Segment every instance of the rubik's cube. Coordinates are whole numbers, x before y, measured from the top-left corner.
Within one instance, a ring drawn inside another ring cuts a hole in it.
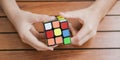
[[[71,36],[68,22],[64,17],[60,16],[56,16],[56,20],[47,22],[44,22],[45,33],[48,46],[52,46],[57,45],[62,43],[66,45],[71,44],[71,39],[70,34]]]

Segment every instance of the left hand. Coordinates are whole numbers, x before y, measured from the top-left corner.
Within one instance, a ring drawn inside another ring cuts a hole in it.
[[[44,22],[45,20],[49,20],[47,21],[52,20],[56,18],[53,16],[46,15],[38,14],[33,13],[21,10],[20,11],[19,10],[17,14],[13,14],[15,15],[11,17],[11,15],[9,15],[10,17],[9,16],[10,20],[16,29],[20,36],[22,41],[27,44],[35,48],[36,50],[41,51],[49,50],[53,50],[55,46],[53,47],[49,47],[37,38],[38,37],[40,37],[40,35],[38,31],[36,31],[35,27],[33,25],[34,23],[39,22]]]

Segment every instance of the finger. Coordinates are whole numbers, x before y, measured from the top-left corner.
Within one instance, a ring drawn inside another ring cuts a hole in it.
[[[25,42],[38,50],[38,51],[41,50],[53,50],[53,48],[52,47],[48,47],[43,43],[38,40],[29,30],[27,33],[26,31],[24,38],[25,40],[23,41],[27,41]]]
[[[35,22],[37,23],[33,23],[33,25],[38,32],[44,32],[44,27],[43,23],[39,22]]]
[[[79,45],[83,45],[85,43],[91,38],[96,35],[96,32],[93,32],[89,33],[89,34],[79,41]]]
[[[57,47],[59,45],[53,45],[55,46],[50,46],[53,48]]]
[[[30,30],[37,38],[41,39],[45,39],[46,37],[45,38],[45,33],[39,33],[33,26]],[[59,45],[54,45],[56,46],[50,46],[53,48],[57,47]]]
[[[71,14],[67,13],[60,12],[59,14],[62,16],[66,17],[67,18],[73,18],[73,16]]]
[[[56,19],[55,16],[43,15],[38,15],[38,18],[40,22],[42,22],[51,21]]]
[[[81,29],[83,22],[80,21],[83,21],[79,18],[67,18],[68,21],[75,30],[78,31]]]
[[[38,24],[34,24],[34,26],[32,26],[30,30],[37,38],[41,39],[45,39],[45,33],[41,33],[39,32],[43,32],[42,27],[36,26]],[[39,23],[39,25],[40,25],[40,24]],[[36,27],[36,28],[35,29],[35,27]]]
[[[42,22],[54,20],[56,19],[55,16],[52,16],[40,14],[33,14],[33,16],[31,20],[30,21],[32,24],[36,22]]]
[[[56,20],[56,17],[54,16],[50,16],[49,22],[50,21]]]
[[[39,33],[32,25],[32,28],[30,30],[34,36],[35,35],[37,38],[41,39],[45,39],[46,37],[45,38],[45,33]],[[59,45],[54,45],[56,46],[50,46],[53,48],[57,47]]]
[[[76,35],[72,37],[71,40],[72,44],[74,45],[78,45],[79,43],[78,37],[76,37]]]
[[[66,20],[70,21],[68,22],[72,24],[70,25],[72,25],[74,29],[79,30],[80,30],[81,26],[82,28],[83,20],[78,17],[74,16],[71,15],[73,14],[63,13],[59,13],[66,18],[68,19]]]
[[[75,36],[77,32],[73,27],[71,24],[72,23],[69,23],[69,27],[73,37],[74,36]]]
[[[39,38],[39,34],[40,35],[38,31],[33,27],[35,26],[32,26],[30,30],[34,36],[35,35],[38,39]]]
[[[89,34],[90,31],[89,31],[87,26],[83,25],[83,26],[79,32],[73,37],[72,38],[72,43],[75,45],[79,45],[79,41],[84,38],[87,34]]]

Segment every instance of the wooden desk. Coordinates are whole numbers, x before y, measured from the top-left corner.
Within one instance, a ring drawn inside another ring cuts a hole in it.
[[[108,14],[106,16],[101,23],[98,28],[98,31],[96,36],[88,41],[88,42],[83,45],[84,46],[78,47],[71,46],[59,47],[55,48],[55,51],[49,51],[41,52],[36,51],[31,47],[23,43],[22,42],[16,31],[13,26],[9,21],[4,13],[0,7],[0,60],[115,60],[120,60],[120,1],[118,1]],[[21,9],[29,11],[36,13],[46,14],[51,15],[56,15],[61,11],[66,11],[80,9],[87,7],[93,3],[95,1],[87,1],[71,2],[41,2],[38,0],[17,0],[19,5]],[[52,0],[55,1],[57,0]],[[34,2],[37,1],[39,2]],[[45,0],[41,0],[43,1]]]

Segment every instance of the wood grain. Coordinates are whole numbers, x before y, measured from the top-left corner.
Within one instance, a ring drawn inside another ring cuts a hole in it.
[[[64,1],[70,2],[68,1],[96,1],[94,0],[16,0],[19,1],[26,1],[24,2],[29,1],[39,1],[44,2],[42,1],[46,2],[50,1],[49,2],[53,1],[57,2],[55,1],[59,2]]]
[[[120,32],[98,32],[96,36],[95,37],[91,39],[82,46],[78,47],[79,46],[74,46],[70,45],[62,46],[62,45],[56,48],[67,48],[65,49],[70,48],[74,48],[72,49],[77,48],[119,48],[120,46]],[[17,34],[0,34],[0,42],[1,46],[0,44],[0,50],[5,49],[34,49],[32,48],[26,44],[23,43]]]
[[[45,14],[52,15],[58,15],[58,12],[62,11],[66,11],[80,9],[87,7],[91,4],[93,3],[91,2],[18,2],[18,6],[19,5],[21,9],[35,13]],[[3,12],[3,10],[2,12],[0,8],[0,16],[5,16],[5,14]],[[68,8],[68,6],[69,6],[69,7]],[[73,9],[73,7],[74,7],[74,8]]]
[[[61,50],[55,51],[40,52],[32,51],[0,51],[0,59],[3,60],[49,60],[47,59],[52,60],[115,60],[113,59],[118,60],[119,60],[120,55],[119,52],[120,54],[120,49],[111,49],[107,50],[68,50],[64,51],[66,50],[63,50],[59,51]]]
[[[120,29],[119,24],[120,20],[120,16],[106,16],[101,22],[98,27],[98,31],[119,31]]]
[[[100,24],[98,28],[98,31],[120,31],[120,23],[119,25],[120,20],[120,16],[106,16]],[[0,18],[0,32],[16,32],[15,28],[13,26],[8,19],[4,18]]]
[[[0,18],[0,32],[15,32],[16,31],[12,24],[11,23],[7,18]]]
[[[68,2],[73,1],[96,1],[94,0],[15,0],[18,1],[26,1],[24,2],[28,1],[26,2],[30,1],[34,1],[47,2],[59,2],[63,1],[61,2],[66,1]]]
[[[34,49],[28,45],[23,43],[20,38],[12,24],[9,21],[6,17],[6,16],[3,12],[1,8],[0,9],[0,60],[49,60],[86,60],[120,60],[120,23],[119,25],[120,19],[120,2],[119,0],[99,25],[97,35],[92,38],[82,46],[75,46],[69,45],[63,46],[61,45],[54,49],[56,50],[52,51],[47,51],[41,52],[43,51],[38,52]],[[88,0],[90,1],[83,0],[85,1],[79,2],[54,2],[57,1],[74,1],[72,0],[16,0],[19,1],[18,4],[19,5],[21,9],[35,13],[44,14],[52,15],[56,15],[61,11],[71,11],[73,10],[85,8],[91,5],[94,1]],[[80,0],[73,0],[76,1],[82,1]],[[48,1],[46,2],[42,2],[44,1]],[[48,2],[49,1],[53,1],[52,2]]]
[[[67,11],[71,11],[85,8],[89,6],[94,2],[91,1],[85,1],[81,2],[18,2],[18,6],[19,5],[21,9],[35,13],[43,14],[54,15],[58,15],[59,12],[63,11],[63,12]],[[118,1],[108,14],[109,15],[120,15],[119,10],[120,12],[120,6],[119,8],[120,4],[120,1]],[[0,10],[0,16],[5,16],[5,15],[1,9]]]

